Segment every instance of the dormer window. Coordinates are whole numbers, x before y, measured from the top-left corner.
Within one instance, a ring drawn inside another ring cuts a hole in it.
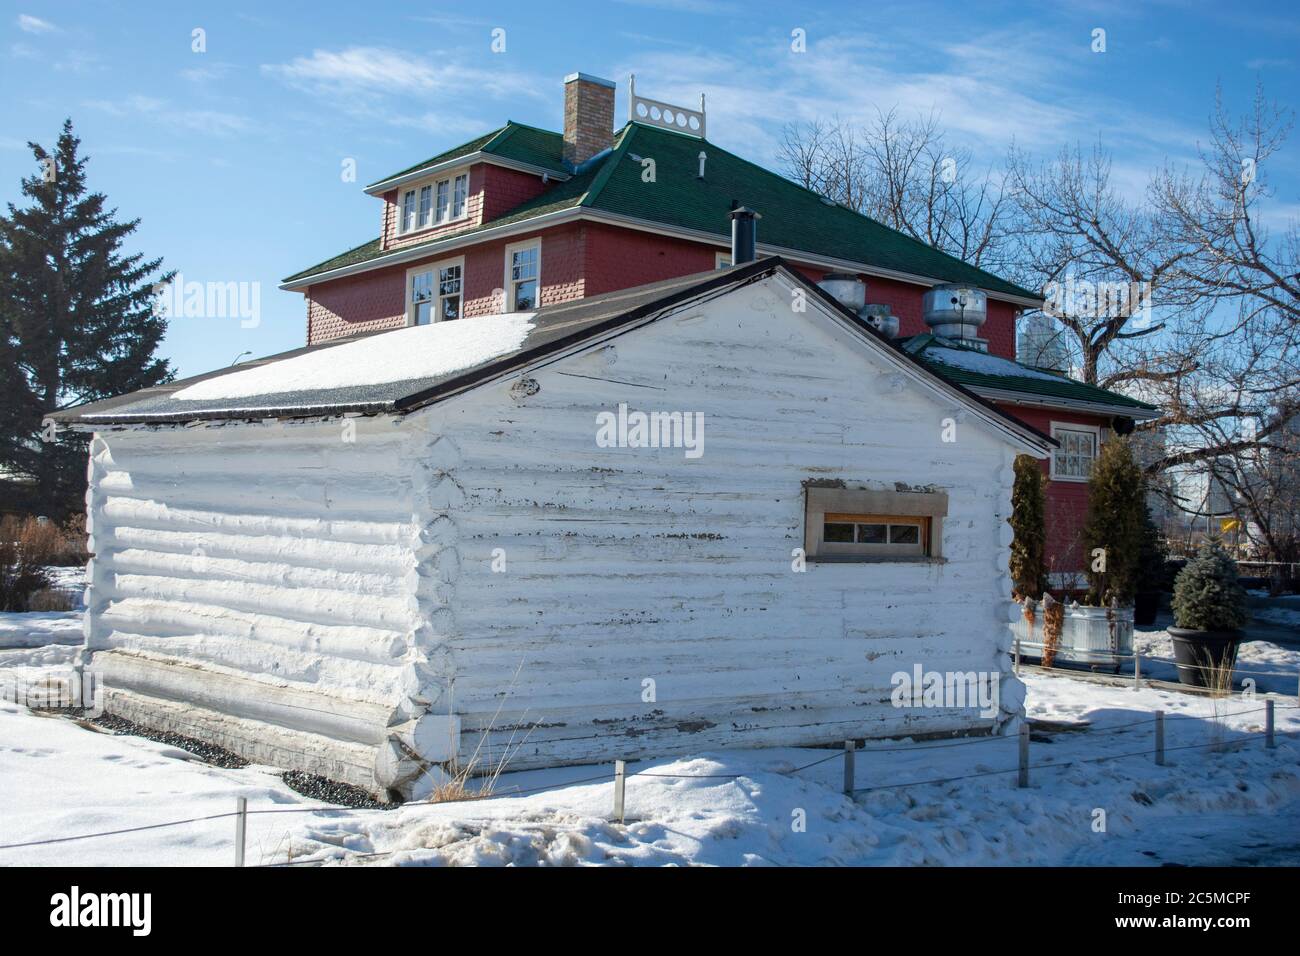
[[[407,190],[402,194],[399,233],[405,234],[462,219],[467,216],[468,172]]]

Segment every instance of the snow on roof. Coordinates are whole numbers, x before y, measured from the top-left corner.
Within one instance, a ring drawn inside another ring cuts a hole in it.
[[[1035,370],[1009,360],[972,349],[949,347],[935,343],[925,348],[924,353],[925,358],[953,367],[977,373],[992,375],[1021,377],[1061,382],[1061,376]]]
[[[533,312],[501,314],[402,328],[201,381],[173,393],[172,399],[203,401],[244,398],[281,393],[375,385],[444,376],[485,363],[519,349],[532,327]]]

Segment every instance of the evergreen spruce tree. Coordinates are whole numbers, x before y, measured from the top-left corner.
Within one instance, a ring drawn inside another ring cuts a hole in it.
[[[0,217],[0,510],[26,511],[59,519],[82,508],[86,477],[86,437],[61,431],[55,435],[43,416],[59,407],[102,399],[166,381],[172,375],[167,362],[154,356],[165,330],[165,321],[154,312],[153,285],[169,281],[174,273],[159,274],[161,259],[145,260],[141,254],[123,254],[122,243],[137,227],[139,220],[119,222],[102,193],[86,192],[85,159],[77,154],[80,143],[67,120],[52,154],[36,143],[28,143],[39,166],[36,175],[22,180],[21,190],[31,204],[21,209],[9,203],[8,214]]]
[[[1175,583],[1172,607],[1177,627],[1191,630],[1214,631],[1233,631],[1241,629],[1249,621],[1246,594],[1239,582],[1236,564],[1227,553],[1220,541],[1212,539],[1204,544],[1193,559],[1179,572]]]
[[[1133,457],[1127,439],[1113,438],[1104,444],[1094,464],[1089,482],[1089,504],[1083,531],[1084,557],[1089,588],[1087,600],[1090,605],[1102,606],[1115,599],[1122,605],[1131,605],[1138,585],[1143,531],[1146,513],[1144,476]]]
[[[1009,567],[1015,594],[1022,598],[1039,599],[1048,587],[1045,559],[1046,532],[1045,527],[1045,496],[1043,472],[1037,460],[1027,455],[1020,455],[1015,459],[1012,499],[1012,514],[1008,520],[1014,530]]]

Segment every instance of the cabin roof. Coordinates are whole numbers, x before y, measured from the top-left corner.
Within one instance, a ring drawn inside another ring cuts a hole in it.
[[[674,307],[693,300],[710,299],[779,273],[831,308],[861,334],[889,351],[925,378],[942,385],[957,401],[975,406],[998,419],[1025,440],[1045,450],[1056,444],[1050,437],[1011,416],[890,340],[774,256],[740,266],[685,276],[546,307],[532,314],[526,326],[502,326],[510,340],[497,349],[480,350],[469,363],[441,362],[436,373],[413,377],[322,375],[315,385],[304,381],[304,373],[336,362],[350,366],[372,362],[383,368],[384,357],[392,355],[396,336],[424,333],[431,348],[452,332],[445,323],[377,332],[329,341],[102,401],[60,410],[48,416],[63,424],[90,427],[136,424],[180,424],[200,421],[319,417],[346,414],[406,413],[447,398],[641,320],[651,320]],[[286,389],[250,390],[251,381],[291,384]],[[454,324],[459,326],[480,321],[469,317]],[[326,352],[330,363],[320,362]]]

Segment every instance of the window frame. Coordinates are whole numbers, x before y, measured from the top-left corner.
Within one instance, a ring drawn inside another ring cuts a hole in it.
[[[431,277],[432,301],[431,319],[429,324],[446,321],[443,303],[444,296],[440,293],[439,270],[457,266],[461,269],[460,280],[460,317],[464,318],[466,275],[463,255],[414,266],[407,269],[405,274],[406,326],[416,326],[416,305],[413,292],[413,278],[419,274],[428,273]]]
[[[417,181],[401,188],[397,198],[397,236],[408,236],[470,218],[469,204],[470,174],[468,169]],[[427,188],[430,194],[428,223],[423,221],[420,214],[420,193]],[[407,197],[411,197],[414,226],[407,225],[406,205]],[[456,200],[457,186],[463,180],[464,184],[460,212],[456,214],[457,204]],[[446,199],[445,216],[441,213],[440,197]]]
[[[535,237],[506,245],[504,251],[504,269],[503,274],[504,304],[503,312],[510,313],[517,311],[515,307],[515,281],[512,275],[514,254],[532,248],[536,248],[536,277],[537,301],[531,309],[523,311],[534,311],[541,307],[540,299],[542,292],[541,276],[542,272],[542,237]]]
[[[715,251],[715,270],[720,270],[726,268],[732,267],[731,257],[731,252]]]
[[[848,563],[943,562],[943,521],[948,511],[947,492],[900,492],[870,489],[807,487],[805,491],[805,532],[804,553],[809,562]],[[847,521],[828,521],[828,517],[871,519],[852,522],[858,524],[912,525],[920,527],[920,545],[858,542],[825,541],[825,525]]]
[[[1098,425],[1051,421],[1050,426],[1050,436],[1060,442],[1057,432],[1072,432],[1080,434],[1091,434],[1093,441],[1093,452],[1091,460],[1094,465],[1100,453],[1102,442],[1102,427]],[[1089,474],[1084,476],[1067,475],[1058,472],[1057,457],[1062,448],[1053,449],[1050,459],[1049,480],[1073,483],[1086,483],[1090,480],[1091,464],[1089,468]]]

